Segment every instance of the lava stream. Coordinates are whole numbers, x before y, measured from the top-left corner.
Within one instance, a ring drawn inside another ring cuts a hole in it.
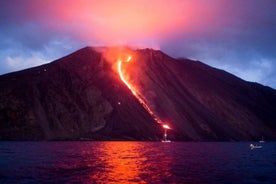
[[[138,100],[142,105],[148,112],[153,118],[157,123],[162,124],[162,121],[158,118],[157,117],[146,103],[144,99],[141,97],[143,96],[138,94],[136,89],[129,83],[128,83],[123,74],[122,69],[122,65],[123,61],[120,58],[118,61],[118,72],[121,79],[124,83],[131,91],[133,94]],[[123,62],[130,62],[130,60],[133,58],[130,56]]]
[[[131,91],[137,98],[137,94],[135,89],[128,83],[124,77],[121,69],[122,62],[123,61],[119,60],[118,67],[118,71],[121,79],[124,83]]]

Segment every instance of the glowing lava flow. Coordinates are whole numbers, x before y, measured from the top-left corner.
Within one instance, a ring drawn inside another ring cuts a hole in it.
[[[118,71],[121,79],[124,83],[131,91],[137,98],[137,94],[135,88],[134,88],[128,83],[124,77],[121,69],[122,62],[120,59],[118,62]],[[126,61],[126,62],[130,62],[131,58],[131,56],[129,56],[127,60]],[[140,102],[139,98],[138,99]]]
[[[142,105],[148,112],[153,118],[157,123],[162,124],[162,121],[158,118],[157,118],[153,112],[146,103],[141,96],[141,95],[138,94],[136,89],[129,83],[128,83],[123,74],[122,69],[122,63],[123,63],[121,59],[119,59],[118,62],[118,72],[121,79],[124,83],[131,91],[133,94],[138,100]],[[130,61],[132,58],[133,57],[129,56],[126,61],[123,62],[130,62]]]

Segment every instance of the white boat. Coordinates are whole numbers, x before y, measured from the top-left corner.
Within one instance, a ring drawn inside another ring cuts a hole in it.
[[[251,151],[253,149],[259,149],[263,147],[259,145],[256,145],[250,144]]]
[[[167,142],[165,143],[171,142],[171,141],[167,139],[167,129],[169,129],[171,128],[167,125],[163,125],[164,131],[164,138],[163,136],[162,142]]]
[[[169,140],[162,140],[162,142],[172,142]]]
[[[265,143],[263,136],[262,135],[262,139],[258,142],[261,143]]]

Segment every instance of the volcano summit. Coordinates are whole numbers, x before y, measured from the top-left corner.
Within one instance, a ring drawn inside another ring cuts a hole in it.
[[[244,81],[227,72],[210,67],[200,62],[186,59],[174,59],[159,51],[148,49],[141,49],[99,48],[87,47],[69,55],[45,65],[0,76],[0,140],[80,140],[84,139],[95,140],[160,140],[162,136],[162,123],[170,124],[171,129],[168,135],[168,139],[175,140],[217,141],[228,140],[256,140],[263,136],[268,140],[276,140],[276,90],[254,83]],[[130,55],[132,59],[127,59]]]

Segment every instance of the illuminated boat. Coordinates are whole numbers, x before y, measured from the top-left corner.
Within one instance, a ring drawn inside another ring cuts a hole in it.
[[[162,142],[171,142],[171,141],[167,139],[167,130],[170,129],[171,129],[168,125],[164,124],[162,127],[164,128],[164,136],[162,140]]]
[[[250,144],[250,148],[253,149],[257,149],[262,148],[262,146]]]
[[[263,136],[262,135],[262,139],[258,142],[261,143],[265,143]]]

